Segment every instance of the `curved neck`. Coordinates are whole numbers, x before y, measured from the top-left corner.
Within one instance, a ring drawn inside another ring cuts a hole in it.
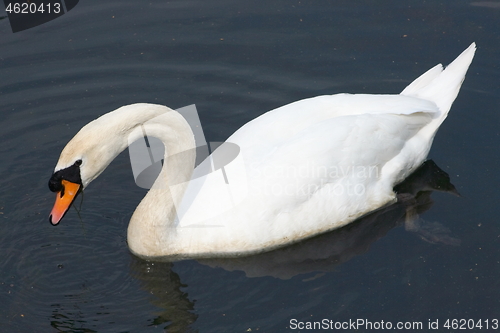
[[[143,137],[145,131],[146,135],[155,137],[161,140],[165,146],[165,153],[163,167],[158,177],[150,190],[136,209],[130,221],[128,229],[128,245],[132,252],[139,255],[158,253],[165,251],[165,245],[170,243],[167,238],[175,238],[175,230],[173,226],[176,215],[176,207],[181,201],[194,168],[196,153],[194,136],[188,123],[179,113],[163,106],[162,110],[148,115],[142,114],[148,119],[143,122],[136,122],[135,126],[131,127],[128,136],[128,143]]]

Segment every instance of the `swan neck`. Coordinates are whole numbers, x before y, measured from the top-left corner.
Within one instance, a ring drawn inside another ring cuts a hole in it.
[[[194,135],[187,121],[177,112],[170,110],[137,126],[134,130],[140,132],[140,136],[146,135],[155,137],[161,140],[165,146],[164,162],[160,174],[147,194],[143,199],[132,216],[128,229],[128,240],[130,249],[136,254],[149,256],[153,253],[160,255],[175,237],[175,229],[176,207],[180,204],[194,168],[196,153]]]

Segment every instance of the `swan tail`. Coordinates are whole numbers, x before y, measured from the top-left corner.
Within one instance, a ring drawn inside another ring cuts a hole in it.
[[[415,80],[402,91],[400,95],[410,96],[432,101],[436,104],[441,112],[440,121],[438,125],[444,121],[453,102],[456,98],[458,94],[466,73],[473,59],[476,48],[475,42],[473,43],[464,51],[451,63],[445,68],[440,64],[430,69]]]

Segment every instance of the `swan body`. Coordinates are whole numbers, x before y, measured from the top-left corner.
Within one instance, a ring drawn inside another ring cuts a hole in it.
[[[260,252],[272,249],[341,227],[366,214],[396,201],[393,187],[402,181],[425,161],[437,130],[445,118],[458,93],[475,51],[474,43],[445,69],[439,64],[415,80],[398,95],[363,95],[341,94],[305,99],[270,111],[242,126],[226,141],[239,146],[238,164],[233,167],[228,163],[226,170],[230,185],[218,172],[209,173],[198,183],[192,177],[203,164],[212,163],[210,157],[195,169],[195,140],[188,123],[179,113],[164,106],[149,104],[136,104],[125,106],[102,116],[83,127],[62,151],[48,186],[59,195],[49,220],[55,225],[61,220],[75,196],[101,173],[117,155],[133,141],[147,135],[159,138],[165,145],[165,162],[159,176],[132,216],[128,229],[128,246],[134,254],[144,257],[191,258],[196,257],[227,257]]]

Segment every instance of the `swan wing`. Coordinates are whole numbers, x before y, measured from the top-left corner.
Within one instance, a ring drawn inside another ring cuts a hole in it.
[[[395,176],[386,171],[387,165],[392,170],[402,166],[392,165],[405,150],[406,146],[431,119],[437,109],[434,103],[411,97],[396,95],[355,95],[341,94],[303,100],[269,112],[242,127],[227,140],[240,146],[242,163],[229,180],[234,188],[245,187],[244,197],[239,200],[240,205],[227,194],[232,191],[219,173],[207,174],[201,186],[189,186],[185,197],[190,198],[180,225],[231,224],[233,228],[245,228],[269,230],[269,223],[288,224],[295,220],[294,227],[309,232],[319,232],[317,228],[328,229],[334,227],[329,223],[346,224],[355,216],[369,212],[394,199],[392,184]],[[356,189],[364,194],[358,196],[349,196],[346,191]],[[234,214],[238,219],[230,219],[227,214]],[[309,224],[297,220],[311,220]],[[242,216],[252,221],[241,221]]]

